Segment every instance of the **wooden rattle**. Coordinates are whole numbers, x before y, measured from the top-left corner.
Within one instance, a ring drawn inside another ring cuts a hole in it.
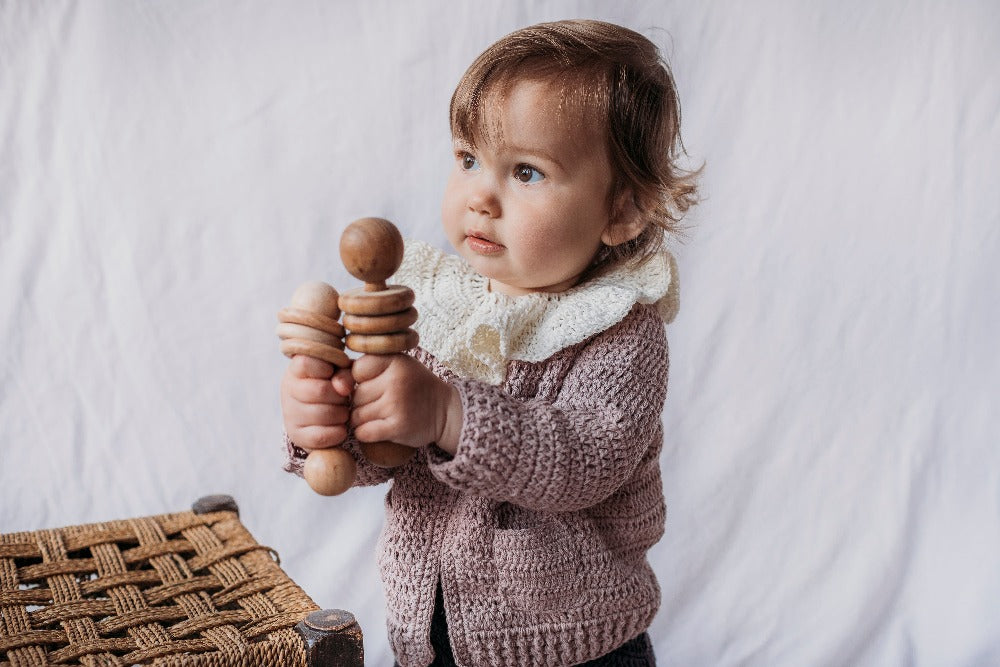
[[[337,291],[331,286],[321,282],[308,282],[299,286],[293,294],[290,306],[279,311],[277,333],[281,340],[280,349],[288,357],[301,354],[319,359],[341,368],[351,366],[351,360],[344,351],[345,330],[338,320],[340,316]],[[307,457],[304,467],[304,477],[312,489],[321,495],[330,496],[342,493],[351,487],[356,474],[356,462],[350,453],[340,447],[313,450]]]
[[[409,327],[417,320],[417,311],[413,308],[414,292],[402,285],[387,285],[385,281],[400,267],[404,251],[403,240],[397,228],[389,221],[379,218],[362,218],[350,224],[343,232],[340,243],[341,258],[349,273],[365,283],[363,287],[352,289],[340,295],[339,304],[344,313],[343,323],[347,331],[346,346],[353,351],[370,354],[394,354],[403,352],[418,345],[418,334]],[[358,443],[363,453],[372,464],[384,467],[395,467],[406,463],[414,454],[415,449],[391,442]]]

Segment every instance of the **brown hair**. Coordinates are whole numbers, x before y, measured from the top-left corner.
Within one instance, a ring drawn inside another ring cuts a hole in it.
[[[697,202],[696,172],[686,171],[677,164],[684,151],[680,135],[681,110],[672,74],[656,46],[649,39],[627,28],[595,20],[570,20],[535,25],[515,31],[493,44],[468,67],[451,98],[450,121],[452,134],[475,145],[475,138],[490,134],[484,109],[491,95],[502,91],[519,80],[544,78],[560,82],[570,103],[578,105],[587,117],[604,120],[603,127],[614,177],[610,195],[612,204],[629,189],[635,205],[647,226],[637,238],[618,246],[602,248],[583,280],[631,258],[641,262],[659,248],[668,234],[678,234],[680,221],[688,209]]]

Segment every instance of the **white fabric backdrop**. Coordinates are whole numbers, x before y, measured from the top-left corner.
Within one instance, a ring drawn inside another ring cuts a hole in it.
[[[382,595],[373,558],[384,488],[323,500],[281,469],[278,381],[285,364],[274,335],[275,314],[303,279],[353,286],[335,251],[341,228],[360,215],[385,215],[411,235],[444,246],[437,210],[451,156],[445,111],[451,91],[470,60],[500,35],[537,21],[583,16],[610,19],[643,31],[663,47],[673,63],[683,101],[685,142],[694,162],[706,161],[703,204],[691,218],[690,241],[677,249],[683,286],[681,315],[669,329],[673,364],[662,461],[669,509],[667,534],[651,555],[663,586],[663,606],[651,630],[661,663],[675,665],[1000,665],[1000,454],[998,448],[1000,153],[1000,5],[985,1],[667,2],[60,2],[0,1],[0,532],[11,532],[179,510],[204,493],[229,492],[239,500],[245,525],[281,553],[285,570],[323,606],[349,608],[361,619],[371,665],[388,664]]]

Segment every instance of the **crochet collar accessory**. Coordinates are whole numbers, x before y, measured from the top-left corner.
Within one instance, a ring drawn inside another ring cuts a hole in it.
[[[679,304],[676,264],[672,255],[664,251],[637,268],[622,266],[559,294],[538,293],[515,297],[490,291],[488,279],[472,270],[464,260],[421,241],[407,241],[402,265],[390,281],[410,286],[414,291],[419,318],[415,326],[420,335],[420,345],[457,374],[497,385],[503,382],[507,361],[541,362],[566,347],[580,342],[622,321],[636,303],[655,304],[664,322],[670,322],[676,314]]]

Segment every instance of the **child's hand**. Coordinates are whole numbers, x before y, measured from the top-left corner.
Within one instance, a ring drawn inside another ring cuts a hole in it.
[[[416,448],[432,443],[452,454],[456,452],[462,421],[462,408],[457,390],[409,355],[396,354],[392,355],[365,355],[354,361],[352,372],[357,385],[354,392],[351,420],[356,438],[363,442],[390,441]]]
[[[281,404],[286,434],[294,444],[308,451],[336,446],[346,440],[349,411],[348,400],[354,383],[350,369],[337,369],[325,362],[308,356],[296,355],[291,360],[282,379],[280,388]]]

